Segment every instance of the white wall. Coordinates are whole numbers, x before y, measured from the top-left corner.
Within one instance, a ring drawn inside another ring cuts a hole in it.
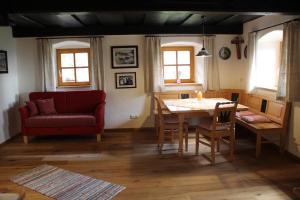
[[[225,60],[222,59],[218,56],[219,71],[220,75],[219,74],[220,80],[220,85],[221,89],[241,89],[245,88],[245,81],[244,70],[245,66],[243,65],[245,57],[244,56],[243,52],[245,44],[245,43],[241,45],[241,59],[238,59],[237,56],[236,46],[235,44],[231,44],[231,40],[235,38],[238,35],[217,35],[215,41],[216,48],[218,52],[223,47],[228,47],[231,51],[231,56],[229,59]]]
[[[18,76],[19,84],[18,84],[20,95],[20,105],[24,104],[24,102],[28,100],[28,93],[32,92],[33,91],[38,91],[40,87],[39,84],[40,82],[39,77],[39,72],[37,54],[37,44],[36,39],[32,38],[25,38],[23,39],[16,39],[17,56],[18,68]]]
[[[135,128],[152,126],[152,121],[154,120],[149,119],[150,111],[150,98],[144,93],[144,48],[143,46],[144,36],[140,35],[124,36],[105,36],[103,40],[104,61],[105,71],[105,79],[107,96],[106,113],[106,128]],[[35,78],[38,71],[37,49],[36,39],[32,38],[17,38],[18,62],[20,65],[19,72],[20,76],[19,87],[23,102],[28,96],[28,92],[39,90],[39,80]],[[241,79],[240,72],[242,67],[240,64],[241,61],[236,59],[236,47],[229,42],[236,36],[234,35],[216,35],[216,42],[218,51],[221,47],[226,46],[230,48],[232,52],[231,57],[227,60],[219,60],[221,83],[221,88],[241,88]],[[111,54],[110,46],[120,46],[122,45],[138,45],[139,64],[139,68],[117,69],[111,69]],[[137,82],[137,88],[133,89],[115,89],[115,72],[136,72]],[[201,43],[198,37],[165,37],[161,40],[163,44],[170,43],[177,41],[193,44],[196,52],[202,47],[198,45]],[[190,89],[199,89],[199,85],[197,86],[180,87],[180,88],[174,86],[166,88],[167,90]],[[73,41],[88,42],[88,39],[72,39]],[[54,40],[55,47],[60,48],[56,45],[65,40]],[[129,119],[130,115],[137,115],[138,119]],[[231,77],[233,73],[235,77]]]
[[[0,27],[0,50],[6,50],[8,55],[8,66],[9,74],[0,74],[0,143],[2,143],[14,135],[19,132],[18,127],[19,116],[18,113],[18,77],[17,70],[16,47],[16,41],[12,36],[12,32],[10,27]]]
[[[288,140],[288,151],[299,157],[300,157],[300,122],[299,124],[300,116],[300,102],[293,102],[293,103],[290,120],[290,124]],[[282,23],[297,18],[299,18],[299,16],[265,16],[249,22],[244,24],[244,37],[247,42],[249,32],[261,29]],[[275,99],[276,97],[276,92],[274,91],[260,90],[256,90],[255,92],[262,95],[266,95],[267,96]],[[243,74],[245,75],[245,79],[246,79],[248,68],[248,60],[244,60],[245,71]],[[297,145],[298,142],[298,147]]]
[[[104,60],[105,72],[105,80],[107,96],[106,113],[106,128],[136,128],[146,126],[151,126],[151,122],[148,117],[150,113],[150,98],[145,95],[144,88],[144,36],[105,36],[103,43]],[[117,69],[111,69],[111,53],[110,46],[121,46],[124,45],[138,45],[139,68]],[[115,89],[115,72],[136,72],[137,88],[133,89]],[[138,119],[129,120],[129,115],[135,115],[139,116]]]

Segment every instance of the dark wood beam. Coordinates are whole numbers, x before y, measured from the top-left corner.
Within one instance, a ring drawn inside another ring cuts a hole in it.
[[[92,35],[118,35],[141,34],[202,34],[202,27],[200,26],[195,27],[167,26],[168,27],[160,26],[132,26],[122,27],[118,26],[116,27],[97,27],[73,28],[31,28],[13,27],[13,37],[38,37],[61,36],[69,36]],[[243,29],[242,25],[234,26],[211,26],[207,25],[205,28],[205,34],[242,34]]]
[[[72,15],[71,16],[84,27],[86,27],[86,24],[80,19],[75,15],[74,14]]]
[[[194,14],[189,14],[186,18],[181,21],[178,25],[181,25],[188,21]]]
[[[0,16],[0,26],[8,26],[9,24],[8,14],[6,13],[1,13]]]
[[[215,23],[215,25],[220,25],[225,22],[231,20],[233,18],[237,17],[237,15],[230,15],[226,17]]]
[[[28,22],[32,24],[33,24],[38,27],[43,28],[45,27],[45,25],[32,19],[31,18],[24,15],[21,15],[20,13],[19,17]]]
[[[74,0],[58,0],[44,1],[38,4],[33,0],[10,0],[11,1],[6,2],[7,5],[1,8],[9,13],[19,13],[64,12],[84,12],[119,11],[197,11],[206,12],[229,13],[242,13],[247,15],[252,14],[258,15],[273,14],[286,14],[295,15],[300,14],[300,6],[299,1],[295,0],[200,0],[167,0],[169,1],[155,0],[151,1],[147,0],[142,0],[138,1],[134,0],[120,1],[107,1],[104,3],[101,1],[96,2],[93,0],[78,1]]]

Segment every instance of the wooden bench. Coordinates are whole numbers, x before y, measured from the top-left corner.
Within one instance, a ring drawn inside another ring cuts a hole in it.
[[[283,153],[285,150],[287,134],[288,134],[288,124],[290,112],[291,104],[292,103],[273,100],[266,97],[250,94],[243,94],[241,99],[241,103],[249,107],[249,110],[254,113],[265,116],[272,121],[269,123],[249,123],[245,121],[238,117],[236,117],[236,123],[248,129],[252,132],[256,134],[256,157],[259,157],[261,153],[261,147],[263,143],[273,143],[275,142],[267,139],[268,135],[277,135],[279,139],[280,152]]]

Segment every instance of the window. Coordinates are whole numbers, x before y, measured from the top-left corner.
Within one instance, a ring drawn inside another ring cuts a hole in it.
[[[266,34],[259,38],[257,42],[256,55],[256,73],[255,83],[256,87],[265,88],[275,90],[277,90],[277,85],[279,74],[279,70],[281,54],[281,48],[283,36],[283,30],[276,30]]]
[[[190,83],[194,82],[194,49],[193,47],[185,46],[182,46],[178,47],[162,47],[162,57],[164,82],[167,83],[174,83],[178,82],[178,80],[183,83]]]
[[[89,52],[89,48],[79,48],[75,49],[57,49],[57,62],[58,82],[58,86],[89,86],[90,84],[90,71]]]

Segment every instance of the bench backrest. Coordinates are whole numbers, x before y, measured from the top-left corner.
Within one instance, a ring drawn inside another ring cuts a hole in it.
[[[271,120],[281,125],[282,127],[286,127],[288,124],[288,120],[290,112],[290,108],[291,104],[290,102],[279,101],[271,99],[265,96],[263,96],[252,94],[243,94],[244,98],[242,103],[249,107],[249,109],[257,113],[262,114],[266,116]]]

